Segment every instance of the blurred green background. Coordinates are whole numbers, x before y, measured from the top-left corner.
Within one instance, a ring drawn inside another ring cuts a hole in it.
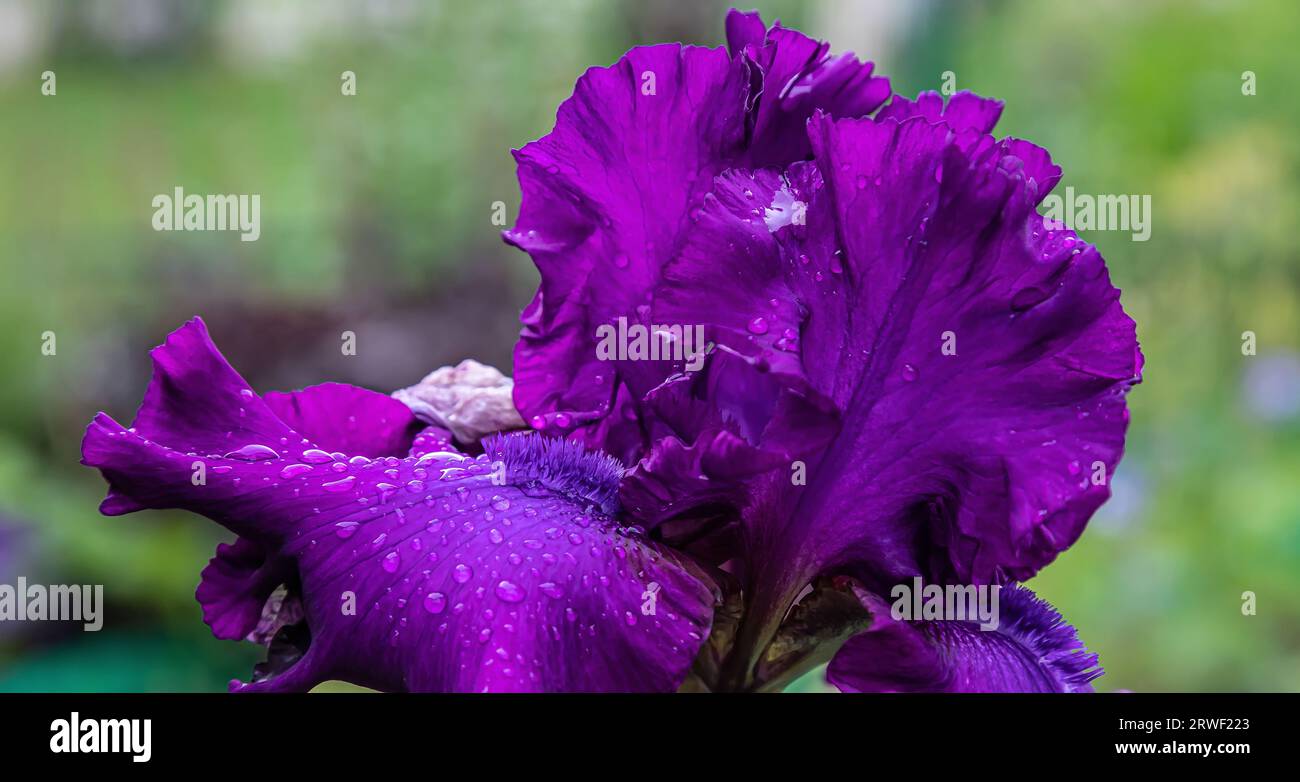
[[[387,391],[410,384],[434,367],[472,356],[508,369],[520,310],[537,281],[529,259],[499,242],[491,203],[519,203],[510,150],[550,130],[556,108],[586,66],[613,62],[628,46],[670,40],[720,45],[725,4],[692,0],[516,0],[486,3],[229,0],[222,2],[0,0],[0,527],[0,583],[100,583],[108,601],[105,630],[86,634],[70,623],[0,623],[0,690],[220,690],[231,677],[246,678],[261,649],[211,638],[192,596],[199,572],[223,536],[215,525],[181,514],[151,512],[112,520],[97,515],[103,481],[78,463],[81,430],[98,409],[130,421],[149,377],[147,351],[187,318],[201,313],[227,357],[258,389],[287,389],[334,378]],[[1300,690],[1300,253],[1295,226],[1300,210],[1299,8],[1290,0],[1175,2],[872,2],[864,0],[772,0],[759,10],[875,62],[901,94],[939,88],[945,70],[964,88],[1007,102],[1000,130],[1047,146],[1078,193],[1151,193],[1155,210],[1150,242],[1136,243],[1121,231],[1086,235],[1103,250],[1146,353],[1146,382],[1131,395],[1132,423],[1114,494],[1079,542],[1030,584],[1064,613],[1108,669],[1099,690]],[[249,244],[228,233],[155,233],[150,199],[179,185],[194,193],[261,193],[262,236]],[[357,332],[358,356],[340,356],[338,334]],[[357,73],[357,96],[339,94],[343,70]],[[42,97],[40,73],[56,72],[57,96]],[[1258,356],[1242,356],[1241,333],[1258,334]],[[1242,616],[1241,593],[1257,594],[1258,616]],[[45,330],[57,335],[57,356],[40,353]],[[1242,95],[1242,72],[1256,73],[1257,95]],[[825,687],[815,674],[794,689]]]

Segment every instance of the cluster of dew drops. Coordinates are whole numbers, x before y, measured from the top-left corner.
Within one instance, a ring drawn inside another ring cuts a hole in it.
[[[564,539],[577,550],[586,544],[591,560],[602,559],[601,541],[618,561],[619,575],[638,585],[648,581],[644,563],[657,564],[662,557],[654,548],[638,546],[645,532],[636,526],[623,526],[592,507],[583,508],[556,497],[519,503],[514,514],[509,494],[528,494],[517,487],[491,484],[497,467],[487,455],[472,456],[449,450],[446,440],[424,433],[417,435],[409,458],[352,456],[318,448],[294,431],[280,439],[280,450],[262,443],[250,443],[222,454],[210,454],[202,458],[264,464],[271,470],[260,479],[271,485],[280,485],[272,476],[299,484],[292,491],[296,498],[313,483],[327,495],[353,495],[366,516],[359,520],[352,513],[339,520],[336,505],[331,511],[333,535],[340,540],[352,539],[366,521],[391,515],[399,526],[411,519],[410,510],[420,503],[443,514],[423,522],[421,530],[395,541],[392,528],[369,541],[383,571],[396,576],[404,564],[399,547],[403,542],[416,559],[400,582],[411,589],[405,597],[394,597],[391,585],[371,607],[391,623],[390,646],[397,646],[409,618],[403,614],[414,600],[427,616],[463,615],[472,609],[455,594],[469,588],[474,599],[486,599],[489,586],[471,585],[476,565],[485,571],[498,605],[481,610],[478,632],[460,633],[462,647],[488,644],[500,629],[513,634],[520,618],[519,605],[526,602],[530,591],[520,580],[492,568],[484,555],[475,563],[459,561],[449,569],[450,585],[427,591],[421,588],[433,575],[432,566],[441,560],[437,550],[425,552],[424,532],[438,536],[440,548],[450,545],[448,533],[463,532],[462,547],[474,536],[483,535],[494,545],[509,549],[503,560],[518,571],[532,561],[531,574],[540,580],[542,566],[553,568],[564,562],[570,572],[563,577],[536,583],[537,593],[558,602],[580,587],[596,593],[608,592],[611,577],[597,569],[579,575],[579,559],[570,552],[557,553],[539,538]],[[677,622],[680,617],[671,610],[649,618],[627,609],[616,618],[630,628],[644,623],[647,631],[663,629],[662,621]],[[504,645],[493,651],[508,677],[527,667],[538,668],[542,662],[511,654]],[[598,634],[598,626],[567,605],[562,616],[589,640]],[[520,518],[536,520],[527,526],[542,529],[540,537],[511,536],[505,532]],[[362,476],[377,470],[383,474],[367,497]],[[294,437],[303,448],[294,460],[281,457]],[[304,525],[295,536],[310,538],[309,547],[316,547],[315,529]],[[230,464],[216,464],[209,472],[223,474],[235,469]],[[564,635],[554,623],[545,630],[556,642]],[[602,601],[600,620],[614,619],[606,602]],[[563,528],[554,517],[577,511]],[[672,651],[682,653],[684,638],[671,642]],[[470,487],[494,485],[491,496]],[[685,632],[694,641],[701,639],[697,627]],[[451,630],[446,620],[436,627],[441,635]],[[384,598],[396,609],[385,614]],[[629,552],[640,565],[628,567]],[[322,515],[322,509],[314,506],[312,515]],[[363,546],[352,551],[361,556]],[[473,513],[483,521],[468,518]]]

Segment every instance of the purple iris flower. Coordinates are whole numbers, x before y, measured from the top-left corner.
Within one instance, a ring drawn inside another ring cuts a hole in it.
[[[82,458],[110,481],[104,514],[177,506],[208,516],[238,535],[205,569],[197,596],[214,635],[267,643],[270,657],[239,690],[303,690],[330,678],[391,690],[774,690],[820,663],[843,690],[1086,690],[1101,670],[1056,612],[1020,585],[1072,544],[1108,493],[1128,422],[1124,394],[1140,378],[1141,352],[1098,252],[1066,230],[1050,230],[1034,209],[1061,176],[1042,148],[990,135],[1002,104],[968,94],[895,99],[871,66],[792,31],[734,10],[727,19],[728,50],[666,45],[634,48],[612,67],[589,69],[558,113],[554,132],[516,152],[523,198],[518,224],[505,238],[531,255],[542,275],[515,353],[514,404],[535,433],[492,433],[478,445],[428,421],[425,399],[333,384],[259,396],[223,359],[196,318],[154,351],[155,375],[130,429],[100,413],[87,430]],[[915,576],[940,585],[1003,586],[1000,625],[990,632],[969,621],[895,619],[885,596]],[[608,350],[600,334],[625,336],[631,326],[670,347],[698,329],[705,339],[689,353]],[[516,419],[495,390],[490,404],[499,428]]]

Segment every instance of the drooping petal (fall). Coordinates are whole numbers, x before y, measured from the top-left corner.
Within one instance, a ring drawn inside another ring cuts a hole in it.
[[[827,680],[847,692],[1092,692],[1091,682],[1102,675],[1097,655],[1087,652],[1073,627],[1066,623],[1058,612],[1026,588],[1013,585],[1001,589],[998,628],[983,631],[976,621],[905,621],[892,618],[888,603],[871,598],[872,627],[847,641],[827,667]]]
[[[249,599],[225,600],[222,595],[262,594],[282,583],[294,584],[306,622],[284,630],[297,649],[272,641],[272,664],[239,690],[303,690],[331,677],[390,690],[673,690],[679,685],[710,627],[715,596],[713,584],[700,569],[617,520],[619,464],[573,443],[531,435],[496,439],[480,457],[422,447],[447,441],[413,439],[410,456],[369,456],[326,450],[285,421],[228,366],[197,318],[171,335],[154,353],[155,374],[133,427],[125,428],[101,413],[87,429],[82,461],[101,470],[111,485],[103,510],[112,515],[145,508],[177,507],[204,514],[240,535],[240,541],[219,551],[200,589],[206,616],[220,637],[242,637],[258,619]],[[330,416],[310,415],[295,420],[319,422]]]

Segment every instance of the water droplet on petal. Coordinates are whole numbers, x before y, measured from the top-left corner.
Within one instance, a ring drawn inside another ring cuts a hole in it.
[[[336,493],[350,490],[356,480],[355,476],[348,476],[339,480],[322,484],[322,488],[326,491]]]
[[[501,580],[497,585],[495,591],[496,596],[504,602],[513,603],[522,602],[526,596],[525,590],[512,582],[505,580]]]
[[[440,614],[446,609],[446,596],[439,592],[430,592],[424,599],[423,606],[426,611],[431,614]]]
[[[224,458],[241,460],[242,461],[260,461],[280,458],[278,453],[274,450],[267,446],[259,444],[250,444],[231,452],[227,453]]]
[[[282,469],[278,475],[283,479],[289,479],[313,470],[313,466],[306,464],[292,464]]]

